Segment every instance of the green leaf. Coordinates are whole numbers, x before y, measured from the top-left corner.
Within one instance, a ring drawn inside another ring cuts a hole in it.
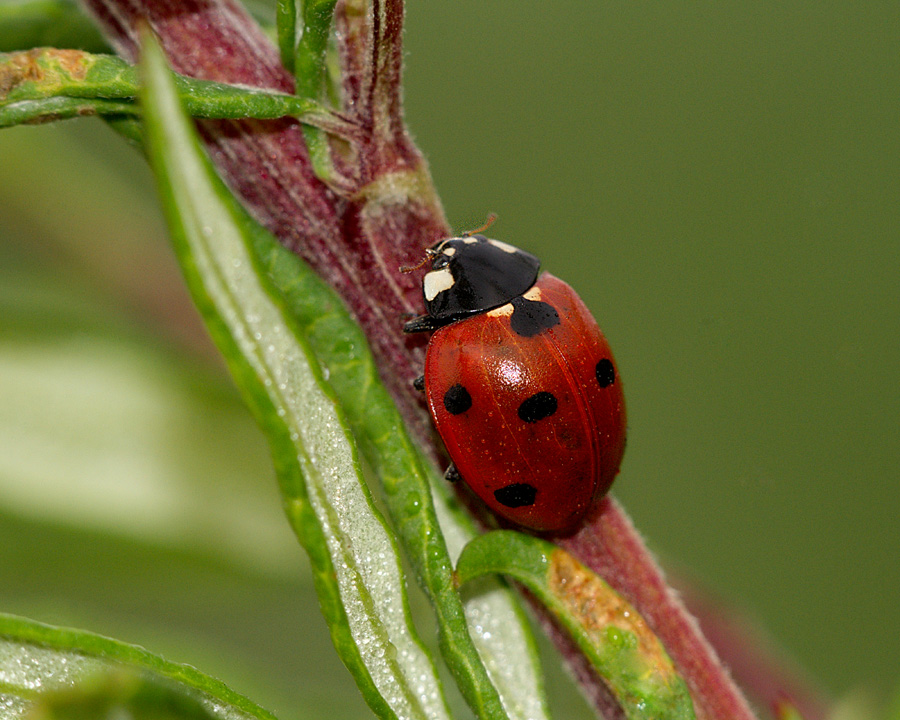
[[[245,213],[213,171],[179,103],[177,88],[156,43],[147,35],[143,63],[146,86],[142,98],[148,149],[175,245],[190,290],[247,401],[269,438],[287,514],[293,529],[309,554],[320,602],[336,647],[373,710],[381,717],[448,718],[435,670],[410,623],[404,582],[395,543],[361,479],[359,463],[346,422],[319,367],[267,278],[257,267],[252,244],[262,230]]]
[[[215,716],[197,700],[183,692],[176,686],[151,678],[120,671],[110,671],[102,675],[91,677],[72,689],[46,692],[29,708],[28,720],[84,720],[115,717],[124,720],[214,720]]]
[[[88,121],[46,128],[16,128],[0,133],[0,157],[8,168],[22,168],[0,180],[0,206],[4,206],[0,247],[0,474],[0,610],[48,622],[79,627],[140,644],[165,657],[194,665],[278,714],[317,720],[327,698],[329,720],[372,717],[335,651],[320,612],[308,562],[284,516],[267,442],[207,339],[193,312],[170,246],[144,157],[129,153],[98,123]],[[67,201],[87,193],[82,175],[105,188],[89,204]],[[108,145],[118,162],[104,165],[104,148]],[[100,224],[84,220],[92,212],[103,215]]]
[[[296,95],[320,101],[325,83],[326,57],[332,26],[336,0],[303,0],[299,28],[295,28],[293,72],[296,80]],[[283,3],[288,6],[294,5],[293,0],[287,0]]]
[[[40,48],[29,51],[0,54],[0,128],[25,123],[45,122],[85,115],[136,117],[140,114],[140,106],[134,101],[139,91],[137,72],[134,66],[115,56],[95,55],[81,51]],[[312,100],[291,95],[178,76],[176,82],[179,98],[190,116],[200,118],[245,118],[270,119],[289,116],[339,135],[352,136],[356,130],[352,125],[334,115]]]
[[[276,14],[279,47],[283,65],[294,75],[296,95],[321,102],[326,79],[326,60],[336,0],[301,0],[299,7],[297,0],[278,0]],[[325,180],[332,176],[333,170],[327,137],[322,130],[308,126],[303,129],[307,147],[317,175]]]
[[[202,374],[181,364],[157,344],[145,340],[105,303],[86,299],[82,288],[69,286],[56,275],[52,280],[20,269],[14,276],[0,270],[0,453],[0,504],[24,516],[139,539],[165,547],[191,548],[250,568],[265,569],[281,576],[291,573],[283,529],[271,525],[279,520],[277,504],[259,498],[253,483],[268,480],[267,458],[249,415],[224,379],[212,372]],[[214,501],[206,495],[217,489]]]
[[[510,576],[528,587],[569,632],[617,699],[627,717],[632,720],[691,720],[695,718],[692,701],[685,682],[678,674],[661,644],[636,610],[601,579],[564,551],[545,541],[513,531],[494,531],[479,537],[468,544],[460,556],[456,570],[460,584],[485,574],[498,573]]]
[[[550,717],[536,641],[518,595],[500,577],[486,577],[463,588],[461,593],[470,632],[491,679],[499,693],[507,714],[514,720],[539,720]],[[442,477],[438,477],[434,489],[435,508],[450,552],[451,560],[455,561],[466,544],[478,535],[470,515],[462,508]]]
[[[332,29],[336,0],[299,0],[278,0],[276,12],[277,34],[282,63],[295,77],[297,95],[315,100],[321,100],[326,80],[326,60]]]
[[[275,720],[274,716],[224,685],[189,666],[171,663],[140,648],[87,632],[50,626],[0,613],[0,706],[4,711],[3,718],[33,717],[28,714],[34,702],[44,700],[44,714],[37,717],[71,717],[64,711],[67,703],[107,702],[142,709],[159,708],[161,701],[168,700],[162,707],[176,708],[184,712],[170,717]],[[44,697],[45,693],[62,693],[68,689],[72,694]],[[94,685],[87,690],[76,690],[86,681]]]
[[[431,600],[438,618],[441,650],[465,697],[480,717],[503,717],[504,711],[512,718],[539,718],[547,716],[540,671],[529,626],[512,592],[496,579],[487,583],[463,606],[452,580],[452,559],[475,533],[470,521],[455,507],[435,469],[419,455],[389,394],[380,381],[363,332],[348,315],[339,298],[304,262],[267,235],[258,235],[256,250],[298,327],[326,371],[365,458],[384,486],[387,508],[422,587]],[[432,486],[437,490],[432,500]]]
[[[75,3],[67,0],[4,0],[0,5],[0,52],[8,52],[42,46],[76,48],[90,52],[107,53],[111,51],[109,45],[93,23],[85,15]]]
[[[294,70],[294,64],[295,50],[297,46],[297,20],[298,10],[295,0],[278,0],[276,7],[276,28],[278,45],[283,66],[293,74]]]

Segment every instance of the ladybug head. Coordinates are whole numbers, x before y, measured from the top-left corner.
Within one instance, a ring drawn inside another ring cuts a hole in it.
[[[477,234],[446,239],[428,249],[428,255],[431,259],[431,269],[423,278],[423,293],[427,312],[432,318],[449,322],[471,314],[482,312],[501,306],[528,291],[536,282],[540,261],[533,255],[505,243]]]

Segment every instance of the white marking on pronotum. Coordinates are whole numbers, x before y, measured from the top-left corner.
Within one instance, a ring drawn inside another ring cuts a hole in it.
[[[519,249],[513,246],[501,241],[494,239],[489,239],[488,242],[494,246],[502,251],[511,254],[519,253]]]
[[[429,272],[424,276],[423,283],[423,288],[426,301],[430,302],[441,292],[448,290],[454,285],[454,279],[448,267],[438,270]]]
[[[513,305],[509,303],[489,311],[485,314],[490,317],[506,317],[511,316],[514,310]]]
[[[456,254],[456,248],[450,247],[447,248],[441,251],[441,254],[452,257],[452,256]]]
[[[526,300],[533,301],[541,301],[541,290],[537,286],[533,286],[533,287],[523,294],[523,296]]]
[[[480,242],[478,238],[470,236],[468,236],[463,238],[463,242],[466,244],[472,244]]]

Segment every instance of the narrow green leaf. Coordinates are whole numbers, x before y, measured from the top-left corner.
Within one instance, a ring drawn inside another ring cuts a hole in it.
[[[491,679],[498,691],[506,711],[512,720],[541,720],[550,717],[536,641],[518,595],[500,577],[486,577],[462,589],[461,593],[470,632]],[[438,477],[434,489],[434,502],[440,524],[443,529],[451,559],[455,562],[466,544],[478,535],[470,515],[462,508],[442,477]]]
[[[52,97],[40,100],[24,100],[0,106],[0,128],[18,125],[69,119],[76,117],[99,115],[123,116],[134,114],[134,105],[127,102],[102,99],[88,99],[65,97]]]
[[[24,52],[0,54],[0,127],[48,121],[86,115],[138,116],[141,108],[134,100],[140,91],[136,68],[120,58],[108,55],[95,55],[79,51],[39,48]],[[268,119],[291,116],[328,132],[348,136],[354,134],[354,127],[323,108],[315,101],[290,95],[177,76],[176,84],[180,99],[190,116],[200,118],[245,118]]]
[[[503,709],[513,718],[540,718],[548,716],[532,634],[512,591],[496,580],[487,583],[463,607],[452,581],[452,559],[476,532],[463,513],[454,511],[448,493],[438,491],[432,500],[432,486],[445,490],[443,480],[418,453],[389,394],[380,381],[365,336],[346,311],[337,295],[297,257],[266,234],[257,235],[256,250],[298,327],[326,371],[365,458],[384,485],[388,509],[422,587],[432,601],[439,620],[441,650],[465,696],[481,717],[503,717]]]
[[[78,527],[168,547],[189,549],[264,572],[296,576],[289,532],[274,524],[280,520],[278,503],[256,497],[254,483],[269,478],[268,456],[244,407],[225,380],[212,370],[203,375],[143,336],[109,308],[108,298],[88,299],[81,284],[61,280],[58,266],[52,279],[19,269],[14,277],[0,269],[0,459],[0,503],[7,511],[53,524]],[[216,503],[206,497],[215,488]]]
[[[276,7],[276,25],[278,45],[283,66],[293,74],[294,70],[295,51],[297,44],[296,32],[297,28],[297,6],[295,0],[278,0]]]
[[[279,42],[283,58],[290,52],[290,58],[284,65],[294,74],[296,95],[315,101],[322,101],[326,84],[326,59],[333,21],[336,0],[301,0],[298,14],[297,0],[278,0]],[[318,176],[326,180],[332,176],[333,169],[328,138],[322,129],[305,126],[303,132],[312,163]]]
[[[692,701],[684,680],[679,676],[665,650],[638,612],[600,578],[564,551],[545,541],[514,531],[494,531],[478,537],[467,545],[460,556],[456,571],[460,584],[492,572],[509,575],[528,587],[566,628],[615,696],[627,717],[632,720],[691,720],[695,718]]]
[[[129,694],[144,707],[161,697],[158,693],[165,688],[164,697],[179,698],[176,704],[188,713],[182,716],[194,718],[209,717],[231,720],[275,720],[274,716],[218,681],[203,674],[190,666],[171,663],[141,648],[83,631],[54,627],[10,615],[0,614],[0,704],[5,718],[33,717],[29,714],[33,704],[43,693],[70,690],[82,683],[102,677],[114,683],[94,698],[114,699],[114,688],[117,681],[121,700],[127,700]],[[59,717],[53,714],[42,717]]]
[[[0,52],[8,52],[43,46],[74,48],[90,52],[108,53],[112,50],[97,28],[75,3],[68,0],[4,0],[0,5]]]
[[[141,150],[143,146],[143,132],[142,125],[139,119],[129,115],[111,115],[113,114],[102,117],[106,124],[114,131],[125,139],[134,149]]]
[[[296,95],[320,101],[325,80],[326,55],[330,37],[336,0],[303,0],[302,5],[301,25],[295,28],[293,72],[296,80]],[[293,5],[293,2],[285,2],[286,5]]]
[[[435,670],[410,623],[403,576],[394,541],[360,477],[359,465],[346,422],[305,341],[297,333],[274,288],[257,267],[251,243],[260,231],[217,178],[180,106],[177,89],[157,44],[147,35],[144,58],[146,88],[142,96],[148,149],[172,235],[190,290],[247,401],[269,438],[288,518],[309,555],[320,601],[336,647],[376,715],[391,718],[448,718]]]
[[[125,720],[214,720],[215,716],[198,701],[172,684],[148,677],[118,670],[112,670],[100,675],[92,677],[70,689],[45,692],[30,706],[27,720],[84,720],[116,717]]]

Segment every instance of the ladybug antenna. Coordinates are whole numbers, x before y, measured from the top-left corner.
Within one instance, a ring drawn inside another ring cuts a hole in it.
[[[488,229],[498,218],[497,213],[490,212],[487,217],[485,223],[481,226],[475,229],[468,231],[463,234],[463,237],[468,237],[482,232]]]
[[[416,271],[422,267],[433,257],[434,253],[430,248],[425,249],[425,255],[423,259],[417,265],[411,266],[402,266],[398,269],[401,273],[406,274]]]
[[[398,269],[401,273],[406,274],[416,271],[422,267],[432,258],[437,254],[432,248],[425,249],[425,255],[419,263],[413,266],[402,266]],[[484,224],[477,228],[463,233],[461,237],[469,237],[487,230],[498,218],[496,213],[491,212],[488,215]]]

